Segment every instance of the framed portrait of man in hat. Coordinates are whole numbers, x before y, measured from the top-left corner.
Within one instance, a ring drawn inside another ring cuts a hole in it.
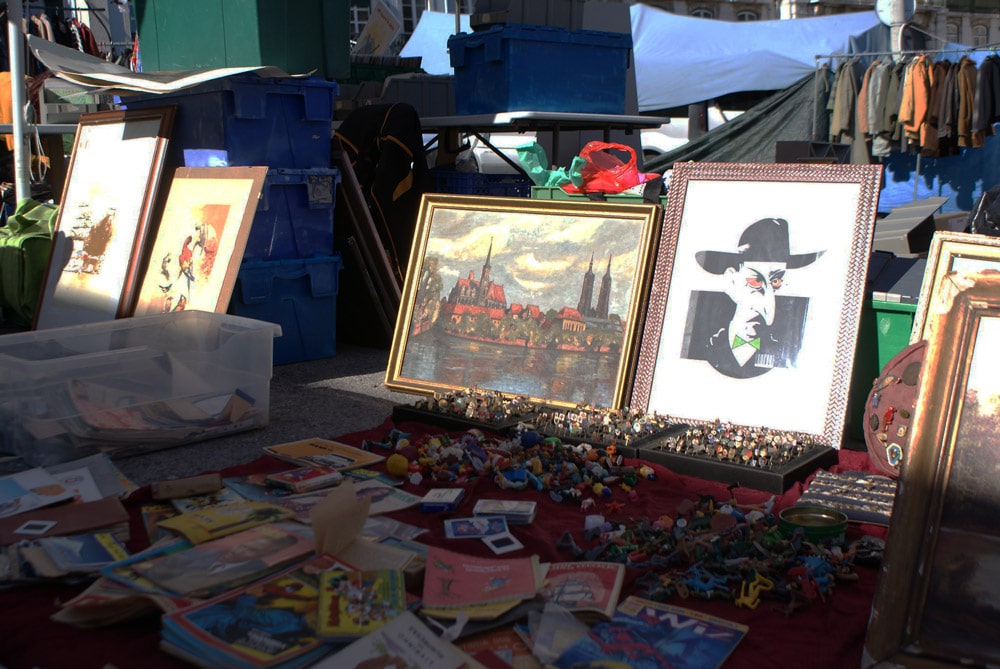
[[[691,422],[721,421],[809,434],[821,443],[840,447],[881,177],[881,166],[830,165],[685,163],[675,167],[667,199],[667,208],[630,401],[632,406]]]

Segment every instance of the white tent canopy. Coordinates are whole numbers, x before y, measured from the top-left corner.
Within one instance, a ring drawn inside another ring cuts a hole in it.
[[[874,11],[782,21],[727,22],[676,15],[647,5],[638,4],[630,7],[630,14],[639,111],[659,110],[710,100],[725,94],[743,91],[784,89],[815,69],[815,56],[846,52],[849,38],[880,24]],[[452,74],[447,48],[448,37],[455,33],[455,15],[425,10],[401,56],[422,56],[422,67],[428,74]],[[462,31],[469,31],[468,16],[462,16]]]
[[[743,91],[784,89],[815,70],[816,56],[845,52],[850,38],[880,24],[876,14],[871,11],[792,20],[729,22],[676,15],[645,5],[635,5],[630,8],[639,111],[648,111],[676,107],[713,99],[722,95]]]

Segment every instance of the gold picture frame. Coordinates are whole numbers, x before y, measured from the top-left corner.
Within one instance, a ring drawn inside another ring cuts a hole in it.
[[[944,667],[995,666],[1000,664],[1000,642],[994,631],[1000,626],[1000,582],[995,577],[1000,547],[996,518],[1000,508],[993,472],[1000,466],[1000,441],[997,430],[1000,378],[996,374],[1000,336],[1000,272],[989,271],[978,273],[947,273],[928,300],[927,317],[930,332],[911,430],[910,445],[904,456],[888,537],[866,637],[862,666],[867,667]]]
[[[673,172],[630,406],[693,424],[707,424],[718,420],[809,435],[819,444],[840,447],[882,172],[879,165],[680,163]]]
[[[630,386],[634,357],[644,314],[662,214],[661,205],[434,194],[423,195],[385,378],[387,388],[424,395],[474,387],[519,396],[558,406],[620,407]]]
[[[910,339],[911,344],[926,338],[928,334],[925,330],[928,304],[945,277],[952,272],[973,273],[988,269],[1000,270],[1000,238],[979,234],[958,232],[938,231],[933,236],[928,249],[926,264],[913,322]]]

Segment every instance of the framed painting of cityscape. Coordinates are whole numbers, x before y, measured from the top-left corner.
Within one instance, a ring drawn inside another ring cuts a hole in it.
[[[422,200],[386,374],[386,385],[394,390],[423,394],[476,388],[527,397],[537,401],[564,406],[620,407],[629,386],[662,216],[661,205],[426,194]]]
[[[698,425],[718,421],[808,435],[819,444],[840,447],[881,179],[881,165],[860,165],[681,163],[673,172],[630,406]]]
[[[954,272],[942,276],[926,310],[929,335],[923,366],[932,373],[921,374],[909,444],[902,463],[892,519],[866,636],[862,667],[1000,667],[1000,639],[992,632],[1000,626],[1000,581],[995,577],[1000,566],[1000,531],[995,523],[1000,506],[993,477],[983,473],[1000,470],[1000,439],[997,428],[1000,411],[1000,377],[995,373],[1000,362],[1000,272],[989,270],[974,273]]]
[[[76,133],[66,180],[53,233],[52,250],[45,274],[33,325],[37,329],[106,321],[125,316],[137,283],[137,265],[153,225],[152,216],[160,183],[165,152],[175,113],[173,106],[158,109],[98,112],[82,114]]]

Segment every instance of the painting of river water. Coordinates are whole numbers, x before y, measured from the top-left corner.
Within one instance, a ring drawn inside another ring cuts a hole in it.
[[[554,404],[617,407],[622,404],[636,349],[641,309],[647,298],[654,242],[658,234],[661,210],[659,205],[578,202],[427,194],[422,207],[386,378],[388,387],[411,392],[443,391],[475,388],[523,396]]]

